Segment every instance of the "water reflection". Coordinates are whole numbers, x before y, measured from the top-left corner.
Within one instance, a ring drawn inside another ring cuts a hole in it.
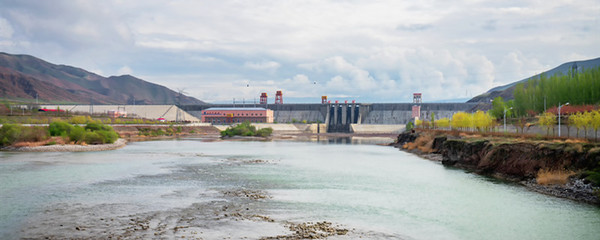
[[[322,144],[342,144],[361,145],[359,144],[376,145],[387,144],[392,143],[395,139],[388,137],[373,137],[351,136],[341,136],[343,137],[335,136],[317,136],[310,140],[318,142]]]

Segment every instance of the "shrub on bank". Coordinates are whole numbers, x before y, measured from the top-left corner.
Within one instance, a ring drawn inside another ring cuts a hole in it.
[[[82,141],[88,144],[104,144],[105,142],[102,136],[96,132],[90,131],[86,131],[83,135]]]
[[[113,131],[113,128],[110,126],[98,123],[88,123],[85,127],[86,130],[95,131],[101,131],[99,130],[106,131]]]
[[[139,129],[138,130],[138,135],[143,136],[149,136],[151,137],[166,136],[164,135],[171,136],[173,135],[177,132],[171,128],[167,128],[166,131],[161,128],[154,129],[148,128],[141,128]]]
[[[64,137],[69,135],[73,128],[73,125],[70,124],[66,122],[59,121],[55,121],[49,124],[49,132],[50,136],[62,136]]]
[[[249,121],[246,121],[242,123],[232,127],[228,127],[225,131],[221,131],[221,136],[225,137],[225,136],[229,137],[238,136],[257,136],[266,137],[271,135],[273,130],[272,128],[264,128],[257,131],[256,127],[252,125],[251,125]]]
[[[272,134],[273,130],[273,129],[269,127],[267,128],[263,128],[258,130],[256,133],[257,136],[266,137],[270,136]]]
[[[13,124],[4,124],[0,130],[0,145],[5,146],[11,145],[12,144],[16,142],[16,141],[19,137],[21,133],[21,129],[19,125]]]
[[[113,143],[118,139],[118,135],[115,131],[99,130],[94,132],[94,133],[98,134],[102,140],[102,143]]]
[[[78,143],[82,141],[86,131],[83,127],[79,126],[75,125],[77,126],[73,126],[72,130],[68,133],[69,140],[73,142]]]
[[[34,142],[43,141],[49,138],[49,133],[45,127],[24,127],[20,125],[14,124],[4,124],[0,130],[0,146],[8,146],[18,142]]]
[[[49,125],[48,130],[50,136],[60,136],[72,142],[77,143],[97,144],[114,143],[118,139],[118,135],[111,126],[106,125],[94,122],[90,122],[84,127],[77,125],[72,125],[66,122],[60,121],[54,121]]]

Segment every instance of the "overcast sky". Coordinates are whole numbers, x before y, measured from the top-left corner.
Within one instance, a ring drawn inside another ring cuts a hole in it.
[[[128,74],[174,89],[184,89],[189,95],[208,102],[231,102],[233,98],[250,101],[267,91],[272,103],[276,90],[283,90],[285,102],[320,103],[320,95],[327,95],[330,100],[355,100],[359,102],[411,102],[413,92],[422,92],[424,102],[470,97],[484,92],[493,87],[516,81],[549,69],[565,62],[600,57],[600,0],[561,1],[549,0],[529,1],[525,0],[413,1],[342,0],[286,1],[264,1],[130,0],[48,1],[0,0],[0,51],[16,54],[29,54],[54,63],[80,67],[104,76]]]

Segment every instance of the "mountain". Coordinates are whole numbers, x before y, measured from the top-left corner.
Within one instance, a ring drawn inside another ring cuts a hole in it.
[[[179,94],[163,86],[145,81],[129,75],[105,77],[89,72],[83,69],[70,66],[53,64],[29,55],[14,55],[0,52],[0,98],[17,99],[38,99],[43,102],[58,102],[106,104],[174,104]],[[181,95],[181,104],[204,104],[204,102],[192,97]]]
[[[503,86],[495,87],[489,90],[485,93],[479,95],[466,102],[488,102],[493,99],[499,96],[505,100],[509,100],[514,98],[513,94],[515,87],[518,83],[525,82],[532,78],[539,78],[542,73],[549,77],[558,74],[562,74],[566,75],[573,71],[573,70],[580,71],[591,68],[600,67],[600,58],[593,59],[580,61],[575,61],[564,63],[552,69],[536,75]]]

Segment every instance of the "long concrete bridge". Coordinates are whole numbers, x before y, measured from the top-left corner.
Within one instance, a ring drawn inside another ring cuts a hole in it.
[[[328,104],[266,104],[261,105],[255,104],[216,104],[194,105],[186,105],[180,106],[183,110],[200,119],[203,110],[213,107],[263,107],[274,111],[274,121],[280,123],[286,123],[306,121],[307,122],[317,122],[327,124],[327,132],[350,132],[350,124],[407,124],[412,118],[412,107],[415,103],[332,103]],[[421,109],[420,119],[430,119],[432,114],[438,119],[446,117],[449,118],[455,113],[460,111],[469,112],[473,112],[482,107],[479,103],[420,103]]]

